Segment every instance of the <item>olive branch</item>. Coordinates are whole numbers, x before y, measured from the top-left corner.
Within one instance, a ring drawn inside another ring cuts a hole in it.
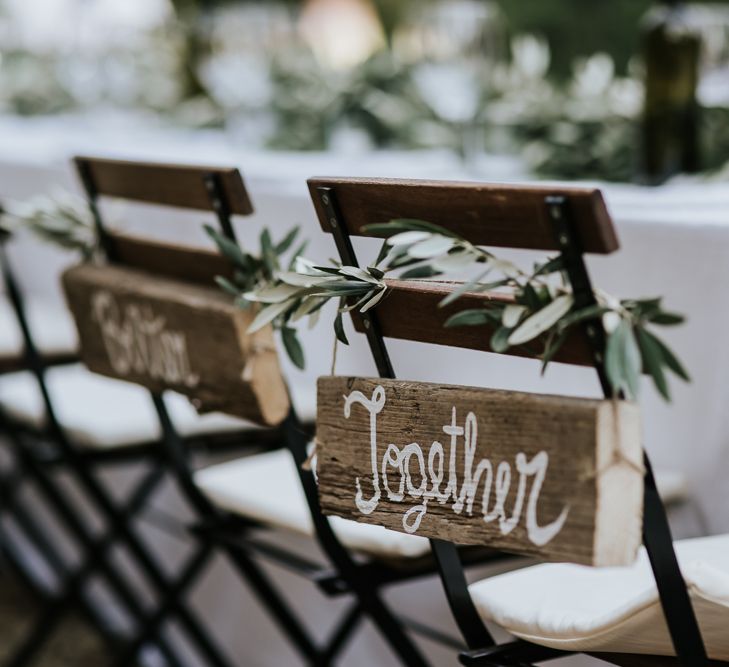
[[[385,223],[369,225],[364,230],[385,240],[376,261],[364,270],[332,261],[332,266],[320,266],[298,256],[287,272],[274,273],[272,282],[259,285],[240,297],[247,301],[258,302],[263,306],[248,331],[255,331],[271,321],[290,329],[306,314],[316,320],[322,306],[331,299],[340,299],[334,326],[336,339],[348,345],[342,322],[342,313],[354,310],[365,312],[379,303],[387,293],[386,274],[401,270],[400,279],[428,278],[475,267],[480,269],[473,280],[465,282],[440,302],[440,308],[453,303],[466,294],[496,291],[512,295],[513,302],[487,301],[483,307],[459,311],[445,322],[446,327],[489,325],[493,330],[489,345],[494,352],[504,352],[513,346],[526,346],[542,363],[542,373],[548,367],[574,327],[587,323],[603,327],[606,335],[605,368],[613,392],[634,399],[638,397],[641,371],[648,372],[661,396],[670,401],[667,371],[689,382],[688,374],[674,353],[649,329],[655,326],[677,325],[684,321],[683,316],[663,309],[661,298],[620,300],[599,289],[594,290],[595,304],[578,308],[559,256],[534,265],[528,272],[446,229],[422,220],[398,219]]]
[[[302,370],[305,366],[304,352],[297,335],[296,326],[304,317],[308,318],[310,329],[317,323],[323,306],[332,298],[339,298],[340,304],[333,324],[337,340],[348,344],[342,318],[342,313],[358,308],[362,313],[374,307],[385,294],[384,272],[372,266],[365,270],[332,262],[332,266],[319,266],[302,256],[306,244],[302,243],[289,260],[284,270],[279,259],[294,239],[298,229],[292,230],[280,244],[272,245],[266,229],[261,236],[262,253],[260,257],[255,257],[243,251],[238,244],[227,239],[211,228],[206,228],[222,253],[232,260],[236,268],[232,282],[220,276],[215,279],[221,288],[233,296],[240,307],[249,308],[255,304],[260,308],[247,331],[253,333],[270,324],[276,330],[280,331],[286,352],[293,363]]]
[[[205,225],[205,230],[215,243],[221,253],[230,260],[233,266],[232,279],[217,275],[215,279],[221,289],[233,297],[237,306],[243,309],[250,309],[258,300],[268,305],[256,315],[248,330],[250,334],[269,324],[280,333],[284,347],[290,359],[300,370],[305,367],[304,353],[295,328],[291,325],[293,314],[280,307],[286,300],[280,277],[292,273],[303,261],[301,257],[309,241],[302,241],[286,260],[285,257],[294,245],[300,231],[298,227],[292,228],[279,243],[274,243],[268,229],[264,228],[259,237],[260,252],[253,254],[209,225]],[[263,298],[254,298],[259,293]]]
[[[66,191],[58,189],[48,195],[39,195],[28,200],[20,202],[8,202],[0,213],[0,226],[11,234],[21,228],[26,228],[42,239],[62,248],[80,252],[85,259],[91,259],[96,253],[99,246],[97,234],[92,216],[85,199]]]
[[[382,252],[391,263],[409,267],[410,276],[434,276],[479,265],[481,270],[475,279],[463,284],[439,303],[442,308],[469,292],[484,293],[498,289],[513,295],[513,303],[494,300],[479,308],[464,310],[453,315],[444,324],[448,327],[489,325],[494,329],[489,345],[494,352],[503,352],[514,346],[537,343],[542,347],[533,354],[542,359],[542,373],[564,343],[570,331],[577,325],[591,322],[602,327],[606,333],[605,370],[613,392],[634,399],[638,397],[641,371],[648,372],[663,399],[671,400],[666,374],[668,370],[687,382],[690,378],[675,354],[648,328],[657,325],[666,326],[684,323],[684,316],[663,309],[661,298],[620,300],[599,289],[594,290],[595,304],[578,309],[559,256],[533,266],[532,272],[525,272],[513,263],[499,258],[456,234],[432,224],[414,220],[394,220],[389,223],[370,225],[365,230],[386,239]]]

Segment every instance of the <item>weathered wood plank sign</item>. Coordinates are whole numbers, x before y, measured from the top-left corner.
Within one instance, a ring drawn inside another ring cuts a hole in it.
[[[489,545],[507,551],[538,556],[543,559],[599,565],[624,565],[633,561],[641,543],[643,484],[639,411],[634,404],[380,379],[325,377],[318,381],[317,461],[320,501],[324,512],[409,533],[465,544]]]
[[[65,271],[62,280],[68,303],[78,327],[83,361],[94,372],[140,384],[156,391],[171,389],[189,396],[200,412],[220,411],[264,424],[277,424],[286,416],[289,404],[287,391],[281,375],[270,328],[250,335],[245,332],[254,314],[237,308],[219,289],[166,278],[132,268],[83,264]]]

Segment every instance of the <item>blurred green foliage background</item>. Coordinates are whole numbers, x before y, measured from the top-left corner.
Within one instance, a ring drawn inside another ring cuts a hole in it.
[[[515,34],[525,32],[544,35],[549,42],[552,55],[552,73],[561,77],[569,75],[571,65],[576,57],[587,56],[600,51],[610,54],[615,62],[618,73],[624,73],[630,58],[637,51],[641,18],[653,3],[649,0],[497,0],[508,21],[508,29]]]
[[[552,73],[563,78],[569,74],[571,64],[576,57],[585,56],[601,51],[610,54],[615,62],[618,73],[624,74],[631,56],[637,52],[641,19],[654,2],[650,0],[496,0],[507,18],[509,30],[514,33],[525,32],[544,35],[548,39],[552,55]],[[717,4],[729,4],[729,0],[712,0]]]
[[[507,19],[509,31],[513,34],[528,33],[542,35],[547,38],[552,52],[551,73],[560,78],[567,77],[570,73],[571,65],[577,57],[590,55],[601,51],[610,54],[615,62],[618,74],[625,74],[630,58],[637,52],[641,19],[653,4],[655,0],[495,0]],[[429,0],[372,0],[387,32],[391,34],[400,22],[406,20],[410,9],[425,4]],[[211,6],[247,0],[171,0],[180,8],[194,6]],[[700,0],[705,3],[729,4],[729,0]],[[276,0],[294,6],[305,0]]]

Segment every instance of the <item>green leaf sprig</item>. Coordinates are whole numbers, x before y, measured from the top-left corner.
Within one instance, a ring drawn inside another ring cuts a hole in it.
[[[384,272],[374,267],[363,269],[345,266],[335,262],[330,266],[317,265],[298,255],[288,271],[275,271],[274,280],[261,283],[241,296],[244,301],[261,303],[261,309],[247,331],[252,333],[270,323],[282,331],[284,344],[291,359],[300,368],[304,367],[303,354],[299,354],[289,346],[301,348],[296,337],[295,324],[303,318],[308,316],[310,328],[317,322],[322,308],[330,299],[339,299],[339,305],[334,324],[336,339],[345,344],[349,344],[343,325],[343,313],[356,309],[365,312],[376,305],[385,295],[386,285],[383,280]]]
[[[666,375],[668,370],[687,382],[689,375],[674,353],[648,328],[656,325],[665,326],[681,324],[685,317],[663,309],[661,298],[619,300],[600,290],[594,290],[596,304],[576,309],[571,288],[563,273],[561,259],[556,257],[534,266],[531,272],[525,272],[511,262],[501,259],[448,230],[424,221],[402,219],[366,227],[369,233],[387,238],[377,260],[389,268],[408,268],[402,277],[429,277],[478,265],[482,267],[476,278],[463,284],[439,303],[441,307],[454,302],[467,293],[482,293],[500,289],[513,296],[511,303],[496,299],[479,308],[464,310],[453,315],[445,322],[447,327],[488,325],[494,330],[489,343],[494,352],[503,352],[514,346],[524,346],[542,361],[542,373],[564,343],[571,329],[580,323],[591,322],[604,328],[607,338],[605,357],[606,373],[614,394],[637,399],[641,371],[649,374],[660,394],[668,401],[670,396]]]
[[[339,302],[334,323],[334,331],[337,341],[349,345],[343,322],[343,313],[356,310],[363,314],[378,304],[387,294],[387,285],[384,279],[387,273],[397,271],[402,279],[429,277],[437,273],[435,269],[425,265],[434,251],[441,252],[452,243],[435,239],[421,249],[423,257],[414,257],[400,250],[398,239],[392,239],[384,244],[374,264],[365,268],[345,266],[333,259],[330,266],[317,264],[298,255],[287,271],[272,271],[273,280],[259,281],[255,287],[238,296],[243,302],[260,302],[261,309],[247,331],[252,333],[270,323],[283,332],[291,342],[296,340],[295,325],[307,315],[311,328],[318,320],[321,309],[328,301],[335,299]],[[408,226],[400,240],[417,255],[418,250],[414,248],[423,235],[434,238],[441,232],[440,228],[421,221],[406,220],[387,223],[389,231],[401,229],[398,225]],[[287,346],[288,355],[301,368],[292,352]]]
[[[295,324],[305,316],[310,316],[310,327],[317,321],[322,307],[331,299],[339,299],[334,325],[335,339],[344,344],[348,344],[343,322],[343,313],[355,310],[364,313],[378,304],[386,295],[387,285],[384,279],[387,274],[396,272],[401,279],[427,278],[477,263],[490,262],[489,270],[497,267],[507,276],[523,276],[518,267],[496,257],[437,226],[424,221],[403,219],[370,226],[366,229],[370,234],[385,236],[386,240],[374,264],[365,269],[343,265],[331,259],[331,266],[318,265],[298,255],[288,271],[272,271],[273,280],[260,280],[254,288],[237,296],[243,302],[260,302],[262,308],[248,330],[251,334],[271,322],[291,339],[296,341]],[[508,284],[509,277],[496,282],[483,285],[477,281],[465,284],[446,299],[444,305],[453,301],[466,292]],[[229,291],[233,292],[228,285],[222,284]]]
[[[288,296],[292,288],[281,278],[290,275],[300,275],[293,272],[298,267],[306,266],[306,262],[301,256],[308,242],[302,241],[290,252],[299,235],[299,227],[292,228],[279,243],[274,243],[268,228],[262,231],[259,238],[260,250],[257,255],[249,252],[211,226],[206,225],[205,230],[216,244],[220,252],[232,262],[233,268],[232,279],[221,276],[216,277],[217,284],[235,299],[235,303],[241,308],[248,309],[257,303],[264,304],[247,330],[252,333],[270,324],[279,332],[286,351],[292,362],[302,370],[305,366],[305,355],[293,324],[302,314],[294,318],[295,312],[289,308]],[[306,313],[313,316],[317,309],[313,308]]]
[[[79,252],[87,259],[93,258],[98,248],[98,238],[92,217],[85,199],[66,191],[58,190],[49,195],[41,195],[22,202],[9,202],[0,214],[0,225],[10,233],[25,227],[42,239],[65,249]]]

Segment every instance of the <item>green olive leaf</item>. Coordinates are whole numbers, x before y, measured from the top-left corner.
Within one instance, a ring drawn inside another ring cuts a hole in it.
[[[303,349],[299,340],[298,339],[295,329],[287,327],[281,329],[282,340],[286,351],[293,364],[299,369],[304,370],[305,366],[305,361]]]

